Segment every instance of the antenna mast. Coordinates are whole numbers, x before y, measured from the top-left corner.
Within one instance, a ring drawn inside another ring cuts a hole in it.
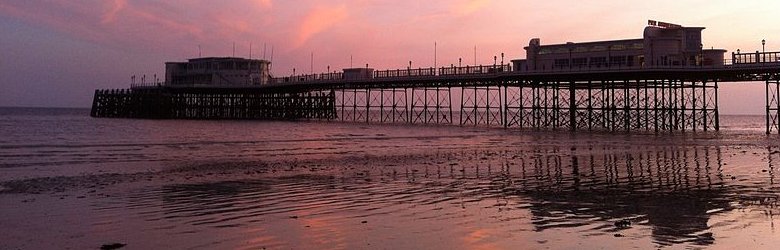
[[[272,61],[273,63],[274,48],[273,44],[271,48],[270,60],[271,64],[270,62],[269,71],[272,67],[273,65]]]

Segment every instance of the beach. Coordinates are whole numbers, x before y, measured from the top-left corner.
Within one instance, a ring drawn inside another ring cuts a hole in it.
[[[736,248],[767,249],[780,243],[774,226],[779,187],[774,173],[780,161],[780,143],[775,135],[763,134],[763,116],[723,116],[721,131],[652,133],[541,131],[503,128],[326,122],[214,121],[104,119],[89,118],[87,109],[2,109],[0,122],[0,226],[0,249],[94,249],[112,243],[126,244],[126,249],[192,248],[225,249],[556,249],[699,248],[732,249]]]

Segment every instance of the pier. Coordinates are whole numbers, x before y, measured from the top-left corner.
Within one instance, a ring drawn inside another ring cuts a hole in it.
[[[334,91],[281,91],[269,92],[262,88],[247,89],[243,88],[178,88],[156,87],[137,87],[129,89],[109,90],[96,90],[94,96],[91,117],[132,118],[161,119],[262,119],[285,120],[316,119],[332,120],[336,118],[335,100]]]
[[[513,128],[626,131],[696,131],[718,130],[718,85],[724,83],[762,81],[766,83],[767,133],[780,131],[780,101],[779,62],[747,62],[730,64],[719,68],[688,67],[637,69],[594,68],[586,70],[536,72],[532,73],[512,71],[509,65],[488,67],[483,70],[474,70],[470,67],[439,68],[438,74],[425,74],[422,69],[375,71],[373,77],[364,79],[347,79],[325,75],[294,77],[286,82],[282,79],[265,86],[229,87],[212,87],[137,86],[122,90],[96,90],[92,110],[92,117],[111,117],[173,119],[240,119],[321,120],[378,123],[447,124],[470,126],[497,126]]]
[[[166,81],[161,83],[134,85],[129,89],[95,91],[91,116],[96,117],[112,117],[170,119],[232,119],[317,120],[372,123],[427,124],[583,131],[702,131],[719,130],[718,85],[760,81],[766,83],[766,133],[780,132],[780,52],[732,52],[729,59],[724,49],[704,49],[701,40],[702,27],[689,27],[650,20],[641,38],[621,40],[543,45],[538,38],[531,39],[526,49],[526,59],[517,59],[507,63],[495,56],[493,65],[452,65],[443,67],[411,68],[382,70],[370,68],[352,68],[316,74],[271,77],[269,61],[238,58],[198,58],[183,62],[166,62]]]

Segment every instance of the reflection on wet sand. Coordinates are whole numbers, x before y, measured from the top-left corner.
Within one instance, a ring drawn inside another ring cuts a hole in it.
[[[82,114],[63,116],[46,112],[33,116],[7,116],[3,123],[11,130],[0,130],[0,249],[93,249],[116,242],[138,249],[289,249],[588,249],[671,248],[771,249],[780,243],[774,224],[780,190],[774,170],[780,162],[780,147],[776,136],[764,136],[763,117],[723,117],[723,131],[676,134],[612,134],[455,127],[316,123],[300,122],[93,120]]]
[[[407,239],[409,246],[448,247],[442,242],[419,239],[420,235],[461,238],[467,246],[502,247],[527,240],[526,232],[544,232],[559,236],[559,247],[565,237],[625,237],[638,241],[650,234],[653,244],[660,246],[681,244],[712,245],[719,236],[711,232],[710,217],[734,209],[733,201],[761,200],[724,181],[721,147],[704,146],[687,147],[619,148],[603,147],[582,148],[539,147],[516,150],[468,150],[438,153],[420,164],[395,160],[360,166],[343,166],[337,174],[325,174],[304,170],[286,176],[248,180],[166,185],[156,190],[140,190],[129,197],[126,202],[144,207],[161,198],[159,210],[142,214],[144,220],[159,221],[195,232],[217,228],[228,231],[246,247],[282,247],[291,244],[302,247],[353,248],[356,239],[365,239],[395,247],[404,247],[398,239]],[[548,244],[548,240],[536,240],[540,244]]]
[[[665,245],[686,242],[702,245],[710,245],[714,240],[707,223],[711,211],[728,209],[729,201],[723,198],[727,188],[722,182],[720,148],[667,148],[638,153],[631,152],[594,154],[590,151],[584,155],[573,155],[569,157],[570,174],[562,170],[557,158],[553,162],[554,170],[550,172],[550,160],[536,159],[534,166],[535,173],[546,173],[540,182],[531,184],[531,188],[522,191],[533,199],[533,204],[530,208],[535,217],[534,224],[539,231],[551,228],[585,225],[594,220],[616,221],[627,218],[629,222],[652,227],[652,236],[655,243]],[[607,232],[619,232],[619,227],[604,227]],[[539,165],[545,166],[539,171]]]

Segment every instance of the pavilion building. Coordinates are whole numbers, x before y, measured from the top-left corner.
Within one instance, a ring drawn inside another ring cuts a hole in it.
[[[526,48],[526,59],[512,60],[515,71],[528,72],[601,70],[616,69],[632,69],[705,66],[710,67],[724,66],[724,55],[727,50],[719,49],[703,49],[701,33],[704,27],[685,27],[678,25],[650,20],[645,28],[643,38],[579,43],[570,42],[563,44],[542,45],[539,38],[532,39]]]
[[[169,86],[185,86],[220,87],[240,86],[265,85],[270,82],[270,61],[264,60],[250,59],[231,57],[208,57],[191,59],[186,62],[165,62],[166,68],[165,84]]]

